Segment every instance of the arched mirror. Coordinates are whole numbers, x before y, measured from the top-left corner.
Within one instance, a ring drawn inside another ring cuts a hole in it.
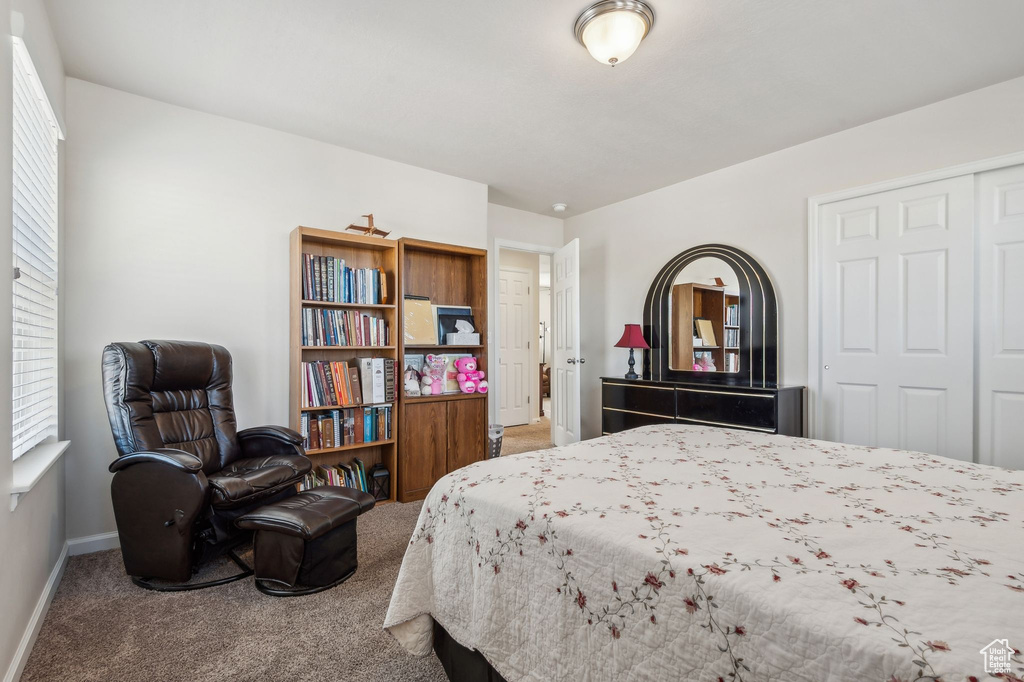
[[[729,246],[710,244],[689,249],[670,260],[658,274],[648,294],[644,311],[645,334],[651,347],[644,355],[644,378],[649,380],[732,385],[768,388],[777,386],[778,352],[777,308],[774,288],[764,269],[748,254]]]

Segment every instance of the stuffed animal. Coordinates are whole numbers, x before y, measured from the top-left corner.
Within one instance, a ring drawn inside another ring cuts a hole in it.
[[[456,358],[455,367],[458,372],[457,377],[461,391],[465,393],[472,393],[476,392],[483,393],[487,392],[488,384],[484,379],[486,374],[481,371],[477,371],[477,360],[472,357]]]
[[[444,392],[446,359],[444,355],[427,355],[422,374],[420,385],[422,395],[438,395]]]
[[[421,394],[420,380],[419,373],[411,367],[408,367],[403,374],[404,383],[405,396],[420,396]]]

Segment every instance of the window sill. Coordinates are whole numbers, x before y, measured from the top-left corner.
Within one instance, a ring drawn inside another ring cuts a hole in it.
[[[70,441],[60,441],[40,444],[13,462],[13,480],[10,492],[10,511],[15,511],[21,496],[29,492],[42,478],[51,467],[65,452],[70,445]]]

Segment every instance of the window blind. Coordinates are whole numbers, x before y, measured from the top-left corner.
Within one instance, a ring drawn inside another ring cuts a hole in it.
[[[58,151],[59,127],[27,50],[21,40],[15,39],[13,53],[13,399],[12,447],[15,459],[48,438],[57,436],[57,313]]]

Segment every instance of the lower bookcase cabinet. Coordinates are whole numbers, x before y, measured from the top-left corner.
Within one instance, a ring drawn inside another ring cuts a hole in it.
[[[486,454],[487,400],[483,395],[470,399],[445,399],[444,395],[433,398],[408,399],[403,402],[399,435],[398,500],[404,502],[423,499],[437,480],[448,473],[467,465],[484,459]]]

